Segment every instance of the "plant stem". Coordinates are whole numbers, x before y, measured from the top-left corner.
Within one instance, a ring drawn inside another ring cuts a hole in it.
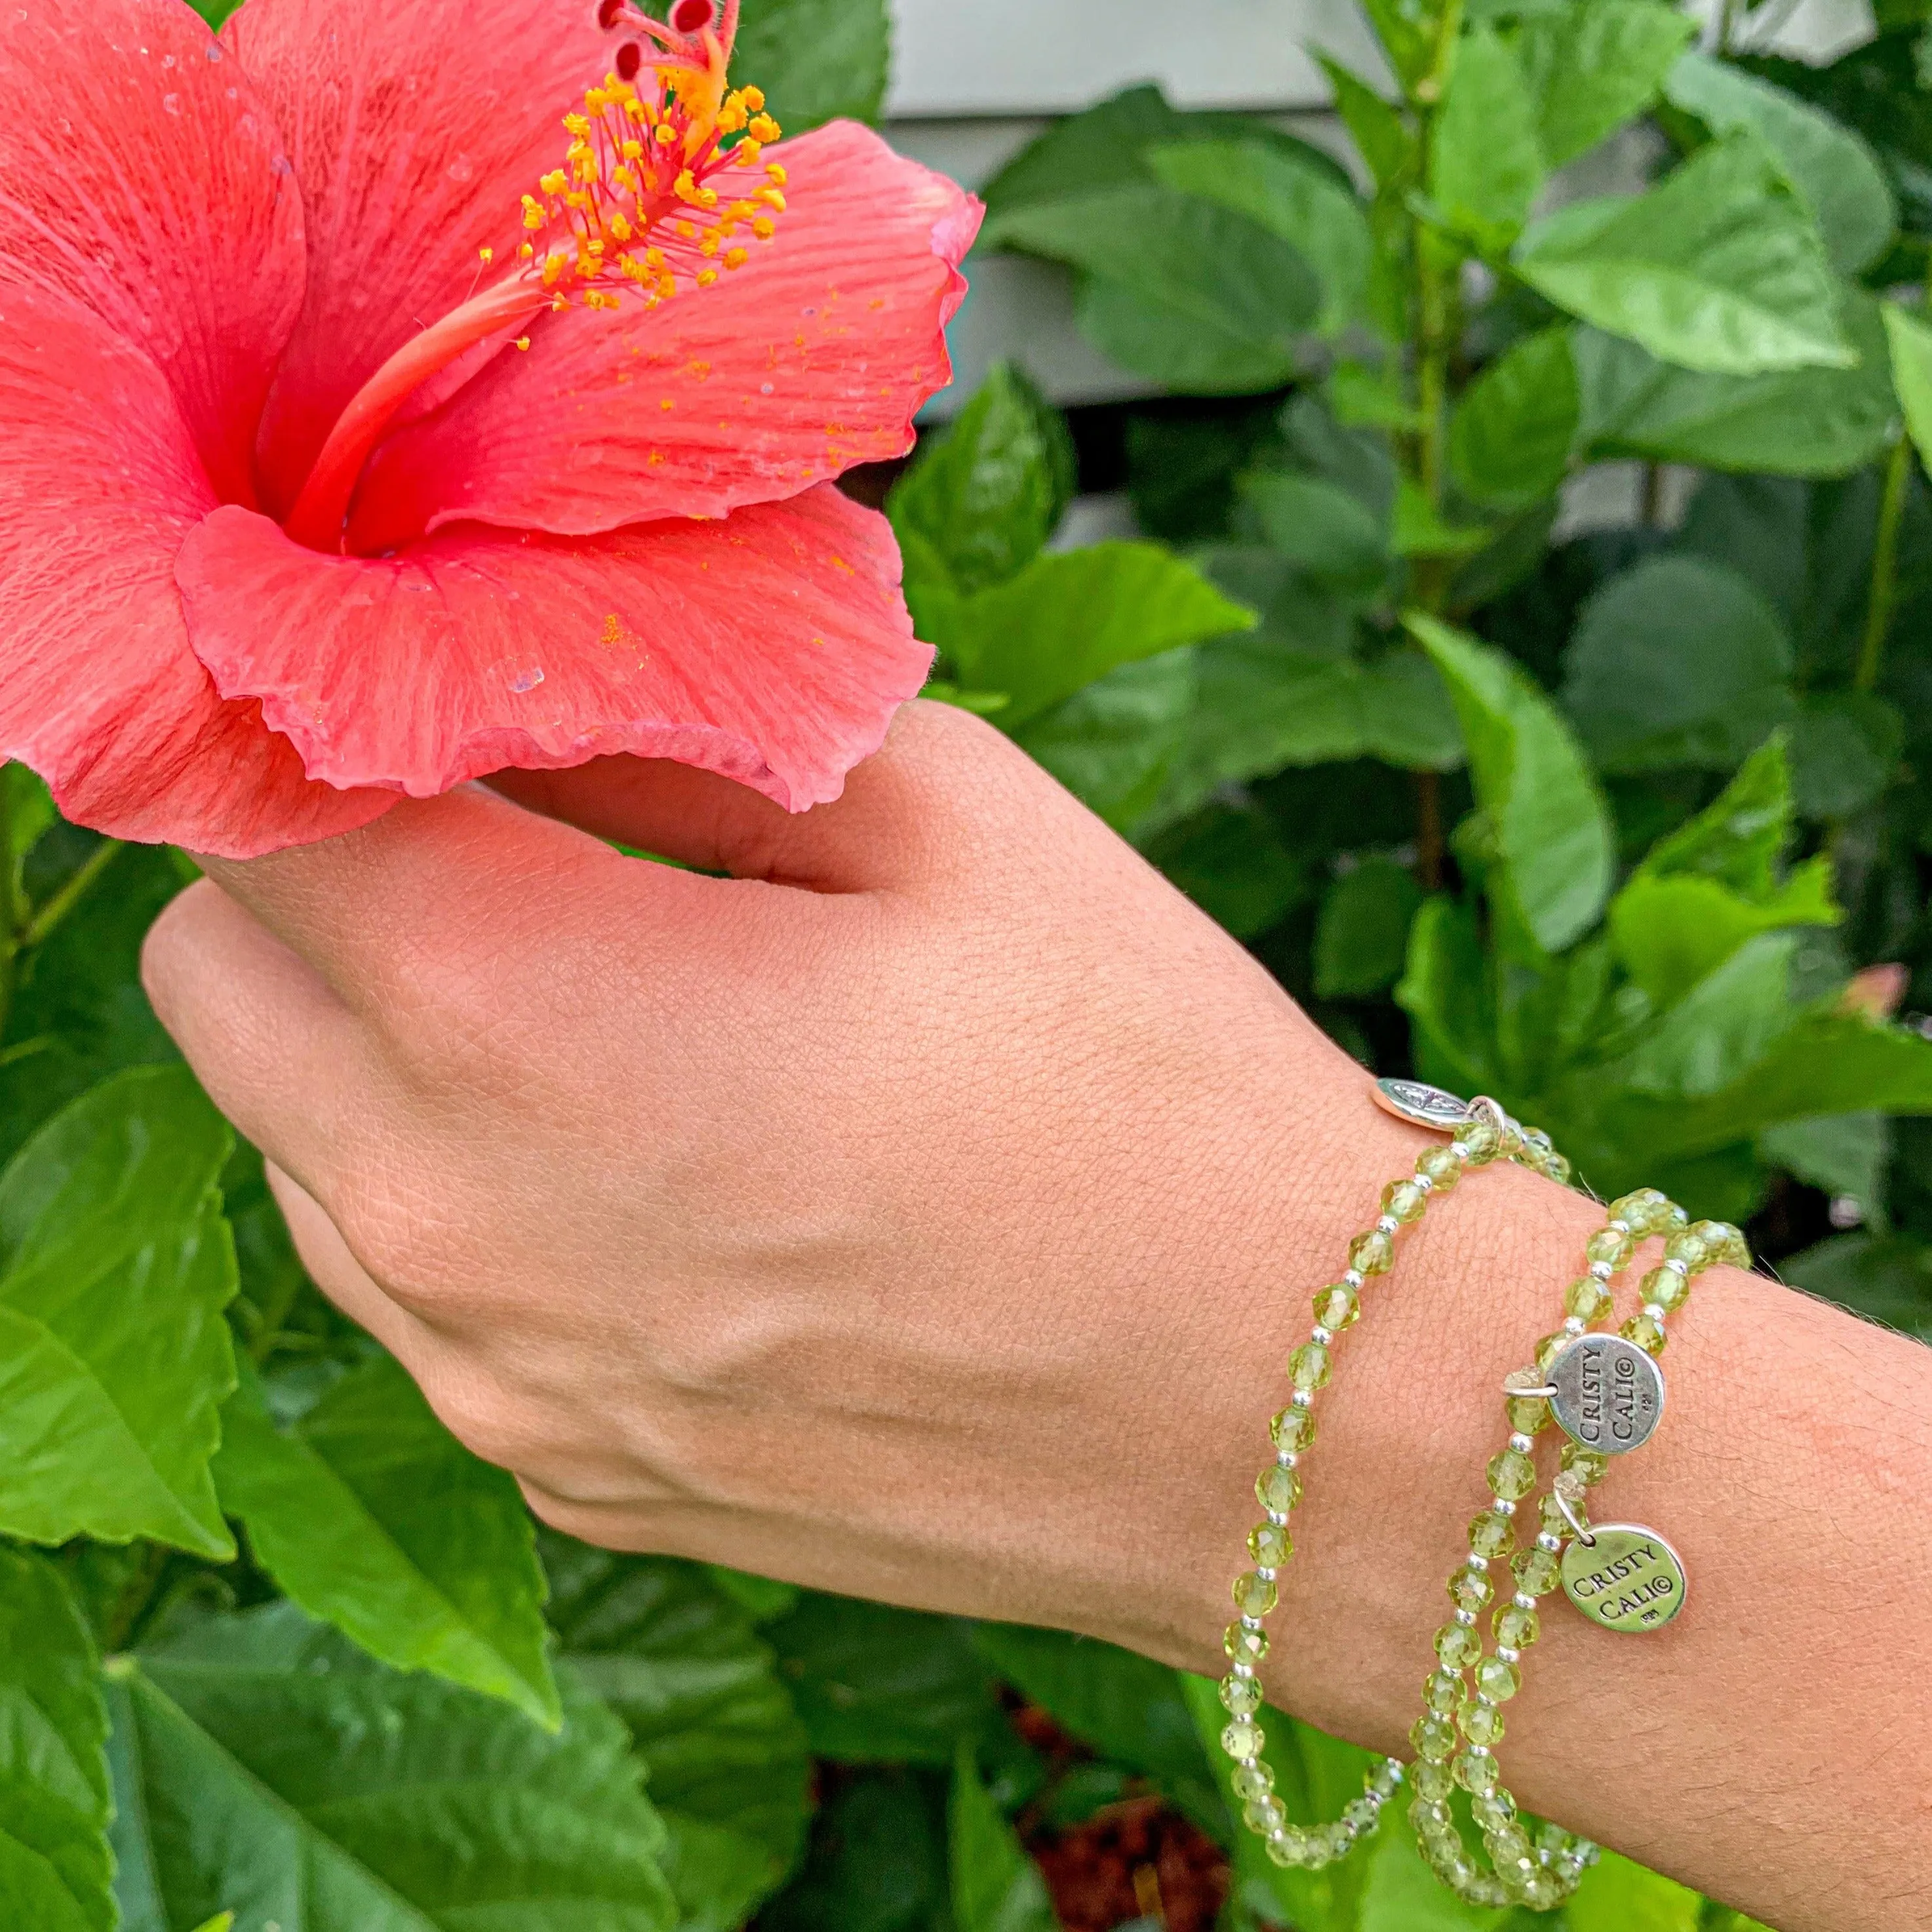
[[[1894,446],[1887,465],[1874,549],[1867,621],[1854,681],[1855,689],[1868,693],[1876,689],[1882,673],[1885,650],[1897,604],[1898,556],[1903,518],[1908,495],[1914,452],[1910,437],[1901,435]]]
[[[102,1652],[110,1655],[124,1649],[140,1632],[152,1611],[170,1560],[170,1552],[160,1544],[148,1544],[145,1549],[140,1565],[118,1594],[103,1630]]]
[[[31,950],[44,944],[85,896],[124,848],[122,841],[105,839],[66,882],[32,917],[20,934],[19,946],[22,951]]]

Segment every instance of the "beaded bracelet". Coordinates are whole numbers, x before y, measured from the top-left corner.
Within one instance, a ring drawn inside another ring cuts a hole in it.
[[[1424,1712],[1410,1734],[1418,1758],[1411,1772],[1410,1819],[1424,1856],[1443,1882],[1472,1905],[1552,1910],[1572,1896],[1598,1850],[1588,1840],[1555,1826],[1543,1826],[1533,1842],[1501,1777],[1494,1748],[1504,1734],[1502,1706],[1520,1689],[1522,1656],[1540,1636],[1540,1601],[1560,1583],[1573,1604],[1600,1627],[1619,1632],[1659,1630],[1676,1618],[1686,1598],[1682,1560],[1661,1535],[1634,1523],[1591,1528],[1582,1512],[1586,1496],[1606,1474],[1610,1458],[1642,1447],[1661,1421],[1666,1390],[1654,1358],[1665,1347],[1666,1318],[1687,1299],[1693,1276],[1718,1262],[1750,1264],[1742,1234],[1725,1222],[1689,1223],[1685,1211],[1652,1189],[1613,1202],[1607,1224],[1587,1244],[1588,1272],[1570,1286],[1564,1327],[1538,1345],[1536,1367],[1510,1375],[1503,1391],[1510,1438],[1487,1467],[1492,1503],[1470,1526],[1468,1557],[1448,1581],[1454,1614],[1436,1637],[1438,1667],[1424,1685]],[[1612,1307],[1611,1282],[1628,1268],[1642,1240],[1666,1236],[1665,1260],[1642,1280],[1643,1308],[1613,1336],[1591,1331]],[[1566,1436],[1560,1472],[1538,1504],[1539,1530],[1532,1548],[1514,1550],[1516,1508],[1535,1488],[1534,1438],[1553,1418]],[[1449,1799],[1456,1786],[1466,1790],[1493,1870],[1483,1872],[1458,1832]],[[1490,1565],[1509,1558],[1516,1588],[1492,1615],[1495,1649],[1486,1654],[1476,1624],[1494,1594]]]
[[[1336,1340],[1360,1318],[1361,1292],[1370,1278],[1390,1272],[1401,1232],[1421,1220],[1434,1196],[1452,1190],[1466,1168],[1486,1166],[1502,1156],[1565,1184],[1570,1168],[1543,1136],[1522,1129],[1489,1100],[1467,1103],[1419,1082],[1382,1081],[1376,1096],[1388,1112],[1451,1136],[1448,1144],[1424,1150],[1410,1176],[1384,1189],[1378,1221],[1350,1244],[1348,1270],[1316,1296],[1311,1338],[1289,1358],[1290,1400],[1270,1425],[1277,1454],[1258,1478],[1255,1492],[1266,1516],[1247,1539],[1252,1566],[1235,1580],[1232,1592],[1238,1620],[1228,1626],[1223,1646],[1232,1668],[1220,1686],[1220,1700],[1231,1717],[1220,1742],[1234,1762],[1232,1783],[1246,1826],[1262,1838],[1268,1857],[1278,1865],[1317,1870],[1340,1860],[1376,1826],[1382,1807],[1403,1779],[1400,1761],[1385,1759],[1366,1778],[1364,1793],[1332,1824],[1308,1828],[1290,1826],[1263,1753],[1266,1735],[1256,1717],[1264,1700],[1257,1670],[1270,1649],[1265,1621],[1278,1604],[1277,1574],[1294,1552],[1288,1521],[1303,1492],[1299,1462],[1315,1442],[1314,1396],[1329,1381]]]

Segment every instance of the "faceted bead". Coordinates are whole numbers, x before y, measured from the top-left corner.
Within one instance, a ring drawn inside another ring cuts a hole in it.
[[[1351,1244],[1348,1252],[1351,1267],[1367,1276],[1387,1274],[1393,1265],[1395,1251],[1394,1238],[1378,1229],[1372,1229],[1356,1237]]]
[[[1419,1220],[1426,1211],[1430,1195],[1411,1181],[1400,1181],[1390,1184],[1382,1192],[1382,1203],[1384,1211],[1406,1226]]]
[[[1275,1774],[1271,1766],[1264,1761],[1259,1761],[1251,1766],[1238,1766],[1232,1774],[1231,1783],[1235,1794],[1245,1802],[1253,1803],[1270,1796],[1274,1788]]]
[[[1230,1624],[1224,1634],[1224,1652],[1232,1661],[1255,1666],[1258,1664],[1267,1657],[1270,1643],[1266,1631],[1248,1630],[1238,1622]]]
[[[1515,1695],[1520,1687],[1520,1675],[1516,1666],[1502,1658],[1486,1656],[1477,1667],[1474,1682],[1480,1694],[1493,1702],[1502,1703]]]
[[[1418,1158],[1416,1169],[1417,1174],[1429,1179],[1435,1192],[1445,1192],[1453,1189],[1460,1178],[1462,1164],[1448,1148],[1438,1146],[1429,1148]]]
[[[1286,1823],[1286,1808],[1280,1799],[1267,1793],[1244,1806],[1243,1816],[1250,1829],[1265,1838],[1271,1832],[1281,1828]]]
[[[1419,1834],[1438,1834],[1455,1831],[1454,1816],[1446,1798],[1420,1798],[1409,1808],[1410,1822]],[[1450,1790],[1454,1790],[1453,1778],[1450,1781]]]
[[[1619,1332],[1622,1337],[1653,1356],[1661,1354],[1668,1338],[1663,1325],[1651,1316],[1640,1315],[1624,1322]]]
[[[1289,1376],[1293,1386],[1298,1390],[1311,1394],[1324,1386],[1329,1379],[1331,1366],[1330,1354],[1327,1347],[1316,1342],[1303,1344],[1290,1358]]]
[[[1654,1189],[1642,1189],[1612,1202],[1608,1210],[1610,1219],[1623,1221],[1640,1238],[1659,1232],[1670,1204],[1665,1197]]]
[[[1279,1412],[1271,1420],[1270,1436],[1278,1449],[1300,1453],[1312,1446],[1316,1439],[1316,1430],[1312,1411],[1290,1406]]]
[[[1491,1792],[1472,1797],[1469,1808],[1471,1814],[1478,1828],[1486,1834],[1508,1829],[1516,1822],[1517,1810],[1514,1798],[1505,1790],[1498,1789]]]
[[[1324,1288],[1314,1297],[1313,1308],[1316,1322],[1334,1333],[1339,1334],[1353,1326],[1360,1315],[1358,1292],[1346,1284],[1337,1283]]]
[[[1610,1310],[1614,1298],[1606,1285],[1593,1276],[1586,1275],[1573,1281],[1566,1292],[1565,1305],[1567,1314],[1588,1323],[1597,1321]]]
[[[1262,1689],[1258,1679],[1230,1676],[1222,1680],[1219,1688],[1220,1700],[1230,1714],[1239,1718],[1251,1717],[1263,1702]]]
[[[1487,1476],[1490,1487],[1498,1496],[1510,1502],[1520,1501],[1535,1487],[1537,1476],[1535,1463],[1531,1456],[1516,1450],[1505,1450],[1492,1459],[1487,1467]]]
[[[1551,1911],[1564,1901],[1564,1886],[1552,1873],[1539,1870],[1526,1876],[1521,1888],[1522,1902],[1532,1911]]]
[[[1702,1240],[1714,1261],[1740,1268],[1748,1268],[1753,1264],[1748,1246],[1740,1229],[1726,1222],[1706,1221],[1696,1223],[1691,1231]]]
[[[1592,1450],[1574,1442],[1564,1443],[1560,1466],[1564,1472],[1579,1477],[1586,1486],[1593,1486],[1601,1481],[1607,1473],[1609,1460],[1602,1452]]]
[[[1453,1720],[1432,1713],[1418,1719],[1409,1732],[1410,1742],[1420,1758],[1432,1762],[1446,1762],[1455,1754],[1458,1736]]]
[[[1482,1747],[1472,1747],[1459,1753],[1452,1766],[1456,1784],[1470,1792],[1486,1792],[1493,1790],[1499,1780],[1500,1768],[1494,1754]]]
[[[1528,1834],[1520,1826],[1513,1823],[1485,1835],[1485,1846],[1494,1863],[1500,1867],[1516,1864],[1532,1856],[1532,1844]]]
[[[1256,1526],[1248,1538],[1248,1547],[1252,1559],[1258,1567],[1278,1569],[1287,1563],[1293,1554],[1293,1543],[1288,1532],[1270,1522]]]
[[[1460,1706],[1459,1720],[1463,1735],[1472,1744],[1493,1748],[1504,1736],[1504,1724],[1502,1712],[1496,1706],[1484,1701],[1470,1700]]]
[[[1425,1682],[1423,1698],[1426,1708],[1439,1714],[1452,1714],[1462,1701],[1464,1694],[1464,1682],[1459,1672],[1438,1670]]]
[[[1473,1554],[1488,1558],[1495,1558],[1509,1550],[1514,1540],[1514,1528],[1510,1520],[1487,1510],[1472,1520],[1469,1530],[1469,1546]]]
[[[1560,1577],[1560,1564],[1555,1554],[1541,1549],[1531,1548],[1520,1552],[1514,1560],[1513,1567],[1521,1592],[1539,1598],[1554,1588]]]
[[[1286,1515],[1298,1504],[1302,1493],[1301,1480],[1298,1472],[1276,1464],[1264,1469],[1257,1479],[1255,1492],[1263,1509]]]
[[[1465,1568],[1456,1573],[1449,1580],[1447,1592],[1456,1608],[1474,1613],[1479,1612],[1490,1603],[1494,1596],[1494,1587],[1487,1575]]]
[[[1475,1663],[1482,1655],[1482,1644],[1475,1630],[1453,1622],[1440,1627],[1434,1642],[1436,1654],[1445,1669],[1460,1671]]]
[[[1630,1234],[1616,1228],[1606,1228],[1593,1234],[1586,1244],[1586,1258],[1593,1264],[1608,1264],[1613,1270],[1620,1271],[1628,1264],[1635,1246]]]
[[[1408,1780],[1420,1799],[1441,1802],[1448,1798],[1454,1788],[1453,1778],[1445,1762],[1421,1760],[1412,1767],[1408,1774]]]
[[[1551,1368],[1557,1355],[1570,1344],[1574,1337],[1560,1330],[1544,1337],[1537,1344],[1534,1358],[1538,1370],[1546,1372]]]
[[[1670,1312],[1681,1307],[1689,1297],[1690,1279],[1669,1268],[1659,1268],[1645,1274],[1640,1289],[1645,1304],[1654,1304]]]
[[[1535,1643],[1540,1634],[1540,1617],[1537,1611],[1512,1604],[1499,1610],[1493,1622],[1497,1643],[1502,1648],[1521,1651]]]
[[[1543,1158],[1542,1171],[1548,1178],[1562,1185],[1568,1186],[1575,1172],[1569,1158],[1559,1152],[1552,1150]]]
[[[1232,1596],[1236,1607],[1244,1616],[1258,1618],[1268,1616],[1276,1608],[1279,1600],[1277,1587],[1274,1582],[1253,1572],[1245,1573],[1232,1585]]]
[[[1265,1743],[1265,1734],[1260,1726],[1250,1719],[1236,1719],[1225,1727],[1220,1738],[1222,1748],[1230,1758],[1241,1760],[1258,1756]]]
[[[1506,1400],[1506,1414],[1513,1432],[1533,1436],[1540,1432],[1550,1420],[1550,1412],[1546,1398],[1514,1395]]]
[[[1270,1860],[1278,1866],[1286,1868],[1300,1867],[1308,1862],[1309,1843],[1307,1833],[1291,1828],[1283,1828],[1268,1834],[1264,1848]]]
[[[1711,1264],[1714,1258],[1700,1235],[1688,1229],[1672,1235],[1666,1245],[1666,1258],[1682,1262],[1695,1274]]]
[[[1502,1138],[1496,1128],[1486,1120],[1474,1120],[1458,1129],[1454,1137],[1454,1144],[1462,1150],[1466,1165],[1473,1167],[1485,1166],[1496,1160],[1503,1151]]]

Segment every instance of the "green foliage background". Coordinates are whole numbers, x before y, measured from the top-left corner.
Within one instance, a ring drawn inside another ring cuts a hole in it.
[[[1069,424],[1005,367],[898,482],[889,504],[943,697],[1005,728],[1259,956],[1364,1062],[1497,1096],[1550,1130],[1600,1192],[1649,1181],[1751,1229],[1790,1279],[1932,1340],[1932,961],[1927,916],[1932,771],[1932,337],[1922,294],[1932,233],[1932,46],[1916,0],[1886,0],[1877,39],[1821,70],[1754,56],[1754,16],[1733,6],[1712,49],[1664,0],[1366,0],[1399,89],[1330,68],[1354,150],[1348,165],[1254,118],[1179,112],[1144,88],[1054,128],[991,184],[986,242],[1066,263],[1091,340],[1166,400]],[[398,1369],[305,1282],[262,1177],[182,1066],[138,989],[140,939],[192,866],[64,825],[31,774],[5,767],[0,790],[0,1920],[41,1932],[1036,1932],[1053,1907],[1018,1832],[1071,1828],[1131,1795],[1154,1792],[1234,1853],[1227,1925],[1378,1932],[1502,1926],[1436,1890],[1397,1822],[1337,1873],[1284,1875],[1236,1846],[1208,1687],[1100,1644],[856,1604],[675,1561],[609,1556],[534,1530],[513,1483],[454,1442]],[[878,0],[750,0],[746,62],[794,127],[879,107],[890,50]],[[1563,1914],[1571,1932],[1738,1932],[1736,1914],[1610,1858]],[[1359,1783],[1364,1754],[1276,1719],[1280,1784],[1302,1816],[1332,1816]],[[1126,488],[1143,536],[1070,551],[1054,544],[1076,491]],[[1612,139],[1633,144],[1650,183],[1637,196],[1578,202],[1559,172]],[[1634,514],[1595,531],[1563,521],[1565,492],[1603,464],[1624,464]],[[1043,1756],[1009,1721],[1016,1700],[1046,1711],[1081,1750]]]

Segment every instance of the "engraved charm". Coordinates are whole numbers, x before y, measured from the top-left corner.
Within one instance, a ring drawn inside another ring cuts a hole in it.
[[[1574,1340],[1556,1357],[1550,1372],[1551,1409],[1560,1426],[1574,1442],[1587,1449],[1610,1455],[1624,1454],[1641,1447],[1651,1438],[1663,1416],[1666,1390],[1660,1369],[1647,1352],[1615,1334],[1587,1334]]]
[[[1592,1545],[1576,1540],[1568,1545],[1562,1559],[1562,1586],[1572,1604],[1590,1621],[1609,1630],[1641,1633],[1660,1629],[1676,1618],[1683,1607],[1688,1585],[1682,1560],[1672,1546],[1655,1532],[1636,1525],[1593,1526]]]
[[[1444,1090],[1418,1082],[1399,1078],[1385,1078],[1377,1081],[1375,1090],[1376,1101],[1385,1111],[1411,1123],[1438,1132],[1452,1133],[1467,1124],[1472,1116],[1470,1105]]]

